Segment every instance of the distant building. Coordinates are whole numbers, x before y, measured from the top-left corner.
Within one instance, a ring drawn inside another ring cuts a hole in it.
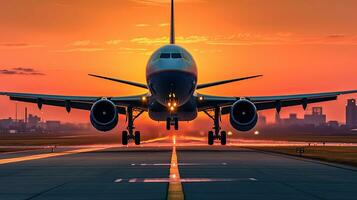
[[[323,114],[323,108],[321,107],[313,107],[312,110],[312,114],[305,114],[304,117],[304,123],[312,125],[317,126],[325,125],[326,123],[326,116],[327,115]]]
[[[327,118],[325,114],[323,114],[323,108],[321,107],[313,107],[312,109],[312,113],[310,114],[306,114],[305,113],[304,118],[298,118],[298,115],[295,113],[291,113],[288,118],[280,118],[279,114],[276,114],[275,119],[277,125],[288,126],[297,126],[295,125],[302,126],[322,126],[326,125],[326,118]]]
[[[357,127],[357,111],[356,100],[354,99],[348,99],[346,107],[346,126],[351,127]]]
[[[281,119],[282,124],[286,126],[299,125],[305,124],[304,123],[304,119],[302,119],[298,118],[297,114],[295,113],[291,113],[289,116],[289,118],[283,119]]]
[[[15,125],[15,119],[14,121],[11,117],[7,119],[0,119],[0,128],[3,129],[9,129]]]
[[[51,131],[56,131],[60,130],[61,126],[61,123],[62,122],[53,120],[49,120],[45,122],[46,128],[46,130]]]
[[[328,124],[327,125],[332,128],[339,128],[339,122],[337,121],[330,121],[326,123]]]
[[[37,128],[39,125],[40,120],[41,122],[41,118],[35,115],[29,114],[27,121],[27,127],[30,128]]]

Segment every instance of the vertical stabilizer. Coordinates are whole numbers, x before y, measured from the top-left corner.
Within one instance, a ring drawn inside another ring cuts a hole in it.
[[[171,24],[170,29],[170,44],[175,44],[175,34],[174,19],[174,0],[171,0],[171,19],[170,26]]]

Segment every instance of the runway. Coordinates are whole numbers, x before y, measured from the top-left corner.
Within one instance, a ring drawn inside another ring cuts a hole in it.
[[[190,143],[177,140],[174,149],[168,138],[162,141],[158,140],[148,142],[140,147],[129,146],[125,147],[118,146],[57,148],[53,154],[50,149],[46,149],[14,153],[0,154],[0,200],[12,199],[17,200],[33,199],[37,200],[78,199],[177,199],[181,198],[190,199],[349,199],[356,199],[357,193],[357,169],[330,165],[324,163],[275,154],[257,151],[234,145],[209,147],[197,142]]]

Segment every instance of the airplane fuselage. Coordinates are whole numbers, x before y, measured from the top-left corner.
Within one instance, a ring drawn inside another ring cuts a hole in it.
[[[147,65],[146,74],[147,83],[151,96],[149,104],[149,115],[151,119],[158,121],[165,121],[169,117],[175,116],[181,121],[189,121],[195,119],[197,116],[196,98],[194,96],[197,84],[197,69],[195,61],[189,52],[183,48],[179,46],[171,44],[162,47],[153,53]]]

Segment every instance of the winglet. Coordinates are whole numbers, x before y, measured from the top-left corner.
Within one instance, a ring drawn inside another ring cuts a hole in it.
[[[142,88],[147,89],[148,89],[147,85],[140,83],[133,82],[124,80],[118,79],[107,77],[91,74],[87,74],[90,76],[103,79],[112,81],[121,83],[133,86]]]
[[[256,77],[261,77],[264,75],[257,75],[253,76],[239,78],[220,81],[209,83],[203,84],[199,84],[197,85],[197,89],[201,89],[214,86],[230,83],[235,82],[241,81],[249,79],[258,78]]]

